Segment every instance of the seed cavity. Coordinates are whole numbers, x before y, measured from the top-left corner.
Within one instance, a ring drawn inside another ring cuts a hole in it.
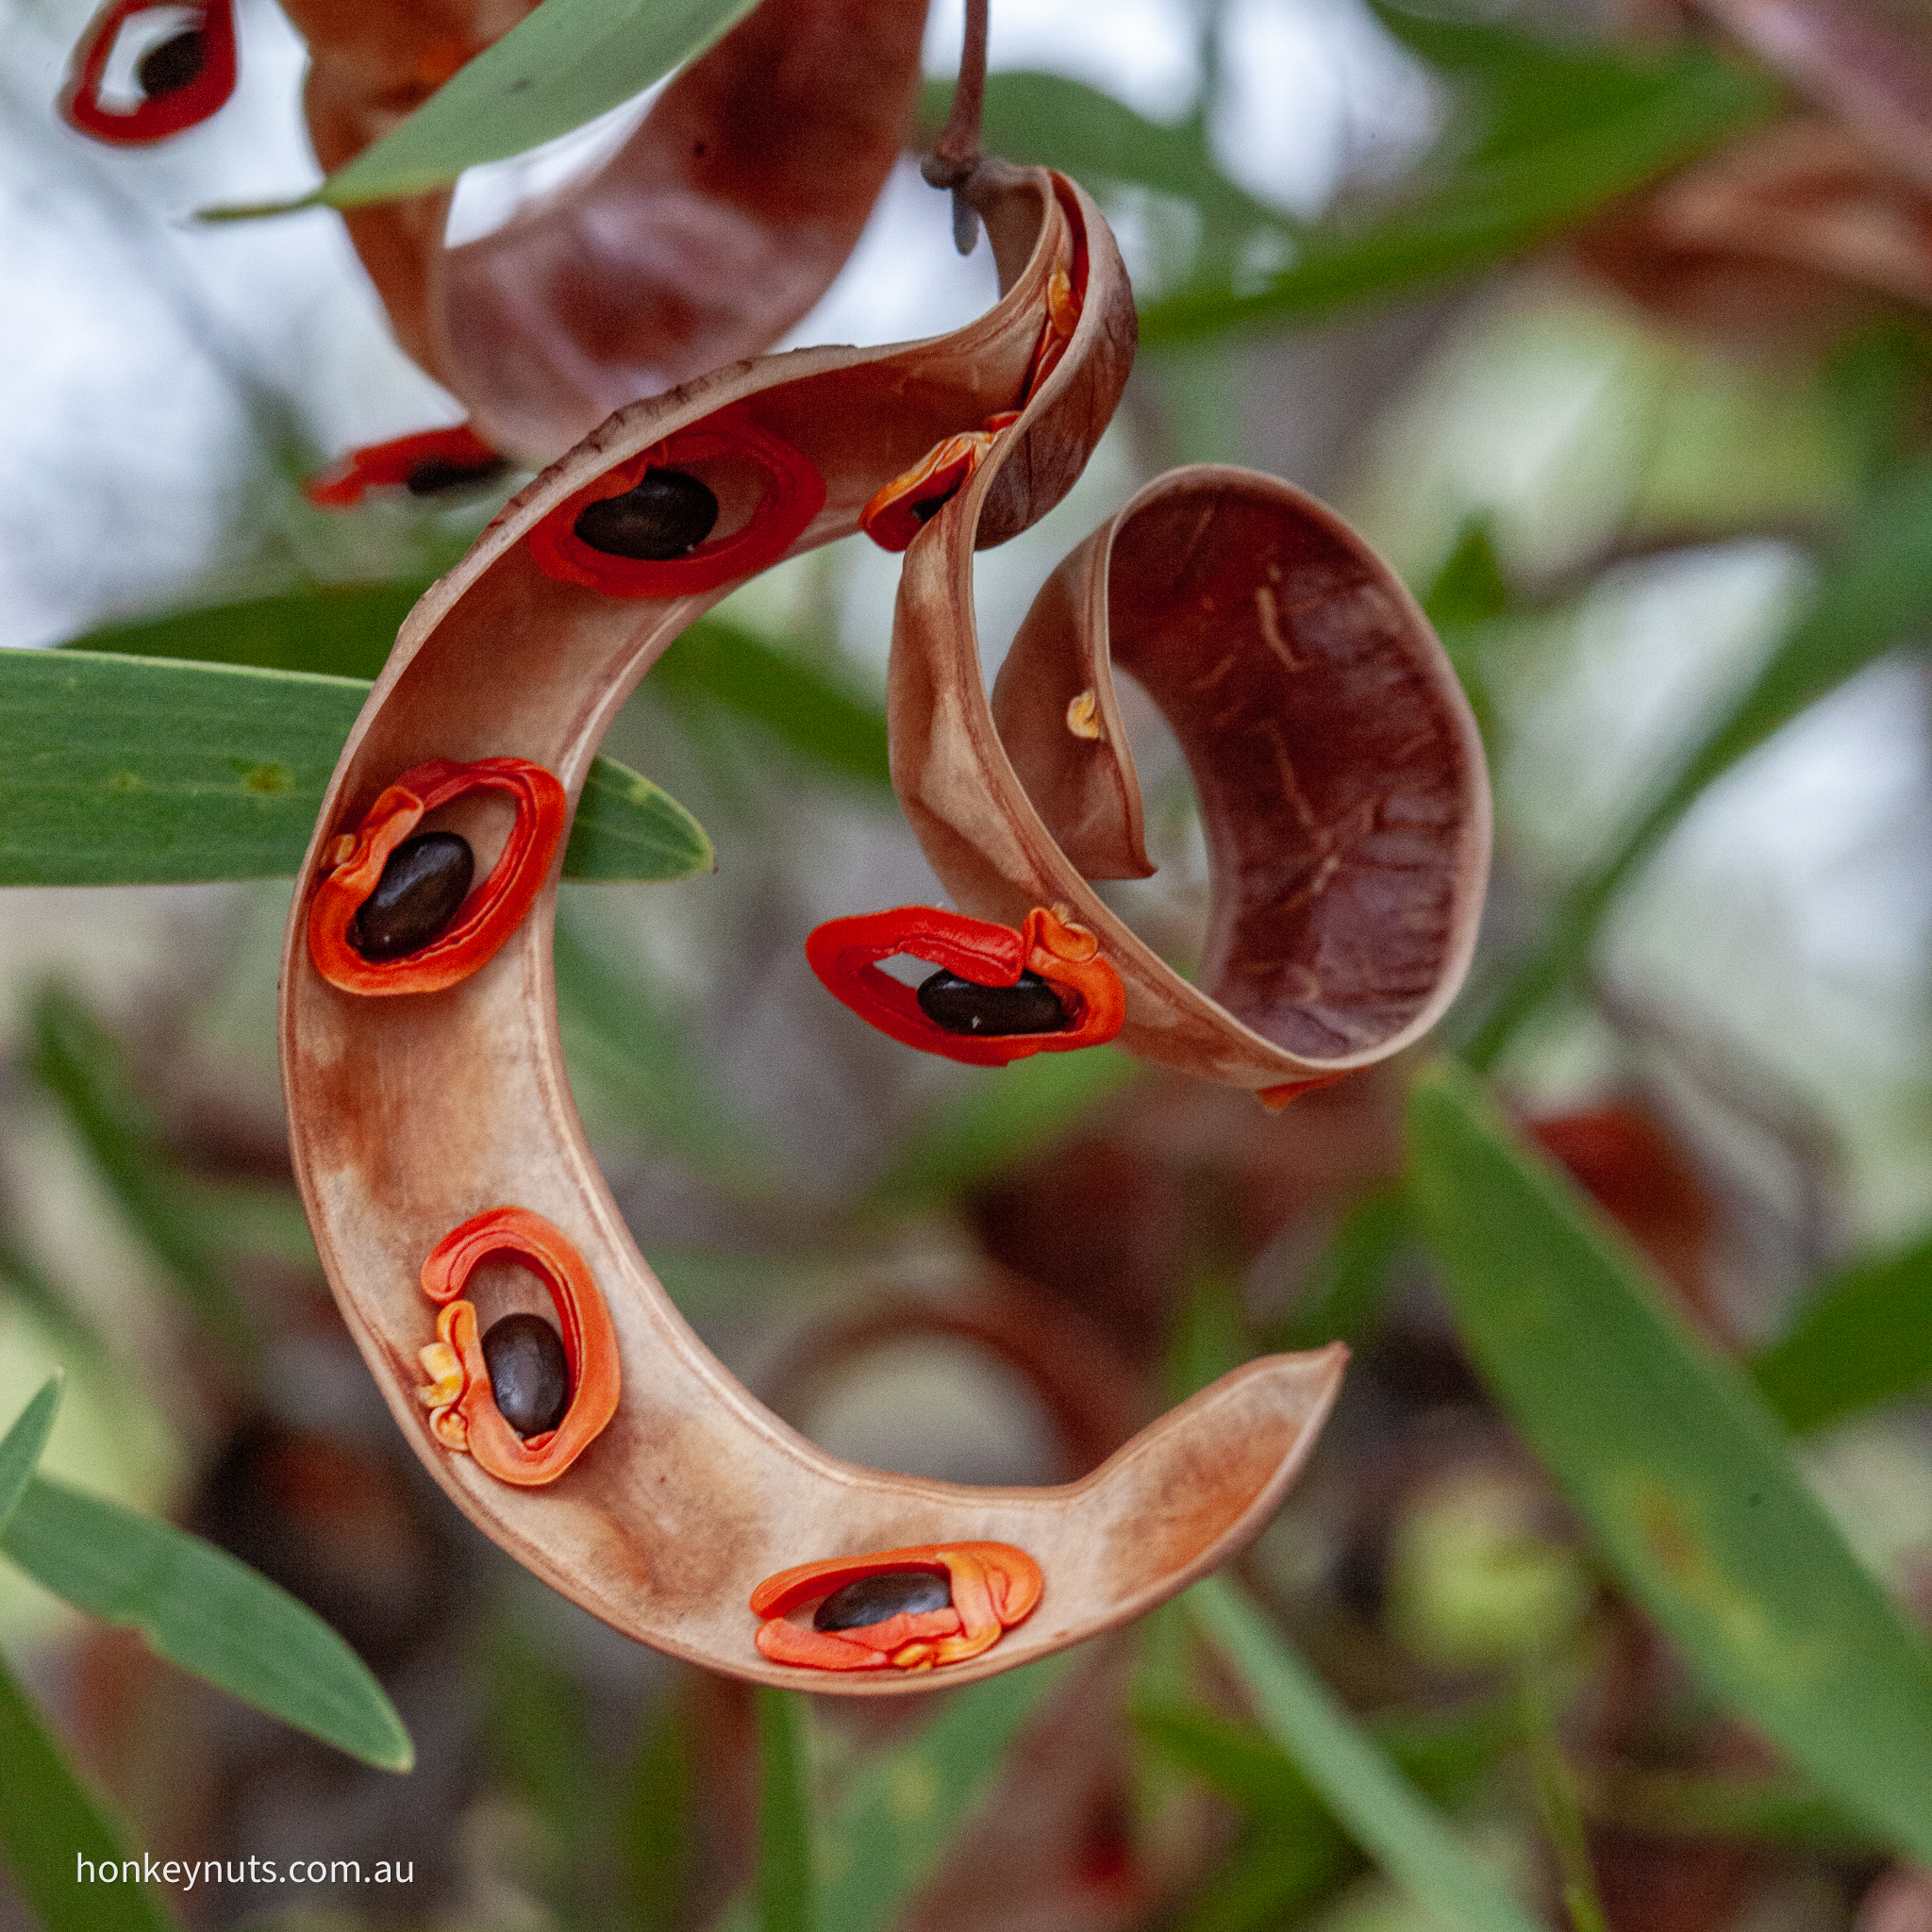
[[[501,457],[468,463],[432,457],[416,465],[407,479],[405,489],[413,496],[427,497],[489,481],[502,475],[508,466]]]
[[[518,1311],[500,1318],[482,1335],[481,1345],[496,1406],[509,1426],[525,1441],[558,1427],[568,1409],[571,1394],[567,1355],[558,1331],[539,1315]]]
[[[432,832],[407,839],[391,854],[376,885],[351,921],[346,934],[352,946],[368,961],[381,962],[403,958],[429,944],[451,923],[469,891],[475,870],[474,855],[468,841],[453,832]]]
[[[685,557],[710,534],[719,517],[719,502],[710,489],[699,479],[676,469],[650,469],[631,491],[588,504],[574,522],[575,534],[588,546],[602,553],[641,560],[667,561]]]
[[[891,1572],[858,1579],[825,1597],[813,1615],[813,1628],[824,1633],[878,1624],[901,1612],[914,1614],[946,1608],[952,1604],[950,1579],[946,1574],[923,1572]]]
[[[201,28],[190,28],[152,46],[136,64],[136,80],[149,100],[175,93],[191,86],[202,74],[206,61],[206,42]]]
[[[982,985],[941,969],[924,980],[916,990],[917,1003],[927,1017],[945,1031],[967,1035],[1000,1036],[1063,1031],[1074,1022],[1053,987],[1034,972],[1023,972],[1015,985],[997,987]]]
[[[923,526],[931,521],[958,491],[958,484],[941,493],[914,501],[909,506],[911,515]]]

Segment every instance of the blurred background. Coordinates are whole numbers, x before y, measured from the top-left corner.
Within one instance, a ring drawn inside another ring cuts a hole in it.
[[[1932,610],[1932,188],[1841,104],[1830,114],[1712,19],[1663,6],[1374,9],[1360,0],[994,4],[988,147],[1079,175],[1114,221],[1142,305],[1144,343],[1124,408],[1072,497],[977,569],[988,675],[1051,566],[1151,475],[1182,460],[1229,460],[1290,476],[1354,517],[1425,601],[1479,709],[1498,795],[1498,863],[1481,959],[1445,1034],[1646,1250],[1708,1344],[1753,1365],[1849,1541],[1918,1616],[1932,1614],[1932,1346],[1900,1310],[1932,1310],[1932,795],[1922,636]],[[646,683],[606,745],[691,808],[717,842],[715,877],[562,889],[558,980],[572,1081],[615,1197],[676,1302],[732,1371],[818,1443],[868,1464],[970,1482],[1056,1482],[1085,1471],[1177,1396],[1257,1350],[1348,1339],[1357,1360],[1311,1468],[1241,1574],[1481,1857],[1550,1914],[1572,1875],[1538,1792],[1539,1750],[1555,1739],[1613,1932],[1925,1932],[1932,1889],[1718,1707],[1632,1602],[1470,1364],[1416,1243],[1402,1188],[1401,1064],[1307,1096],[1279,1116],[1101,1052],[980,1074],[904,1053],[824,996],[804,965],[804,934],[835,914],[941,896],[884,783],[883,678],[897,561],[857,539],[769,573]],[[758,1751],[748,1693],[628,1644],[522,1573],[453,1511],[400,1441],[333,1309],[288,1174],[272,1017],[286,883],[9,890],[0,904],[0,1415],[67,1366],[48,1472],[195,1528],[311,1604],[377,1671],[418,1742],[409,1778],[371,1771],[189,1680],[0,1564],[0,1643],[100,1788],[168,1856],[411,1859],[407,1887],[224,1886],[173,1901],[192,1927],[704,1928],[737,1909],[757,1856]],[[344,449],[461,416],[399,352],[333,213],[211,227],[195,209],[298,193],[317,178],[297,108],[304,49],[268,0],[241,6],[242,86],[221,116],[161,148],[110,152],[60,126],[51,106],[86,5],[14,0],[0,36],[0,643],[143,650],[140,627],[176,612],[428,581],[508,493],[313,509],[300,481]],[[1216,1931],[1420,1925],[1165,1611],[970,1726],[982,1757],[895,1881],[837,1925]],[[790,342],[896,341],[957,327],[993,298],[989,252],[955,256],[945,205],[903,163],[844,274]],[[1138,749],[1159,873],[1117,902],[1184,969],[1206,916],[1206,857],[1185,770],[1145,705]],[[825,1793],[931,1764],[945,1698],[856,1711],[815,1700],[805,1748]],[[605,148],[641,108],[463,181],[451,231],[470,236]],[[1805,1357],[1806,1313],[1852,1280],[1867,1324]],[[926,47],[936,126],[960,41],[958,9],[937,0]],[[784,660],[782,705],[721,664],[735,634]],[[824,1824],[830,1869],[877,1852]]]

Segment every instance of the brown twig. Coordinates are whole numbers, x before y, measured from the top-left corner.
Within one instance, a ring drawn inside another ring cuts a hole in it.
[[[964,34],[958,75],[948,119],[931,152],[921,163],[922,175],[933,187],[952,191],[955,242],[960,255],[970,254],[977,240],[979,219],[961,192],[981,163],[981,124],[986,75],[990,0],[965,0]]]

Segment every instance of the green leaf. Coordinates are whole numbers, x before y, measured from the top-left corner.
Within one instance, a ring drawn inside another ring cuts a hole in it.
[[[947,1695],[938,1717],[908,1742],[860,1764],[832,1823],[820,1897],[820,1924],[838,1932],[889,1932],[936,1867],[948,1842],[983,1802],[1002,1759],[1025,1724],[1073,1667],[1073,1659],[1059,1656],[978,1681]]]
[[[684,1907],[694,1864],[692,1805],[693,1754],[682,1701],[675,1692],[661,1697],[643,1726],[635,1757],[621,1786],[613,1840],[620,1869],[621,1923],[628,1932],[675,1932],[689,1922]]]
[[[1141,312],[1141,340],[1149,344],[1193,339],[1238,327],[1307,322],[1352,303],[1391,298],[1520,256],[1726,137],[1768,116],[1778,97],[1770,81],[1692,43],[1657,57],[1558,48],[1509,28],[1416,20],[1384,13],[1424,57],[1468,82],[1478,136],[1447,171],[1424,169],[1436,179],[1368,224],[1340,216],[1303,234],[1288,268],[1252,286],[1227,281],[1199,283],[1151,304]]]
[[[355,678],[372,683],[384,667],[401,625],[431,580],[324,586],[222,606],[206,607],[101,627],[60,646],[72,652],[192,660]]]
[[[0,1665],[0,1848],[16,1889],[43,1932],[180,1932],[179,1923],[153,1890],[142,1883],[140,1870],[125,1871],[133,1848],[125,1828],[82,1782],[8,1669]],[[115,1878],[102,1883],[99,1873],[111,1866]]]
[[[1185,1600],[1201,1626],[1237,1670],[1270,1737],[1291,1757],[1338,1820],[1397,1884],[1450,1932],[1538,1932],[1533,1922],[1274,1629],[1253,1602],[1224,1578],[1212,1577],[1194,1587]]]
[[[754,1691],[760,1752],[758,1890],[759,1932],[812,1932],[821,1920],[816,1908],[810,1840],[809,1769],[805,1739],[808,1709],[804,1696],[760,1685]]]
[[[1594,864],[1567,889],[1543,924],[1543,940],[1500,991],[1465,1054],[1478,1069],[1493,1065],[1524,1020],[1570,982],[1585,964],[1600,924],[1626,882],[1657,849],[1706,789],[1807,708],[1895,646],[1922,636],[1932,622],[1932,458],[1895,474],[1872,498],[1824,573],[1816,592],[1757,675],[1641,805]]]
[[[0,1535],[4,1531],[35,1472],[52,1428],[60,1399],[62,1377],[57,1374],[42,1385],[0,1440]]]
[[[650,674],[652,693],[671,700],[703,698],[766,728],[813,763],[838,775],[890,791],[886,716],[880,707],[836,677],[747,631],[715,617],[697,621],[665,651]]]
[[[1932,1239],[1898,1254],[1855,1265],[1829,1280],[1804,1308],[1789,1333],[1750,1364],[1757,1386],[1784,1423],[1797,1431],[1815,1429],[1866,1407],[1914,1393],[1932,1381]]]
[[[253,208],[213,209],[205,218],[232,218],[317,205],[348,208],[413,194],[452,182],[467,167],[510,157],[570,131],[635,96],[719,39],[757,0],[544,0],[536,11],[462,68],[406,121],[299,201]]]
[[[341,677],[92,652],[0,652],[0,885],[175,883],[291,875],[298,867],[341,749],[368,695],[368,684]],[[678,878],[714,864],[711,843],[691,814],[645,778],[601,758],[592,767],[565,858],[566,876],[602,879]]]
[[[233,1351],[246,1353],[257,1341],[255,1324],[228,1283],[225,1255],[210,1218],[200,1211],[200,1196],[166,1151],[151,1110],[134,1084],[120,1042],[75,995],[58,985],[47,985],[34,1002],[29,1017],[33,1074],[60,1107],[92,1158],[96,1171],[136,1230],[163,1263],[173,1285],[208,1331]]]
[[[231,1694],[376,1767],[404,1772],[413,1764],[413,1747],[400,1719],[368,1669],[341,1639],[300,1602],[224,1552],[173,1526],[42,1477],[34,1477],[0,1541],[0,1549],[47,1589],[75,1607],[118,1626],[138,1628],[158,1654]]]
[[[1683,1652],[1695,1674],[1854,1810],[1915,1857],[1932,1857],[1932,1651],[1857,1560],[1800,1474],[1775,1422],[1739,1372],[1700,1345],[1655,1290],[1634,1252],[1559,1174],[1520,1148],[1476,1083],[1462,1070],[1440,1065],[1417,1080],[1410,1102],[1410,1174],[1420,1214],[1465,1341],[1519,1428],[1599,1538],[1620,1577]]]

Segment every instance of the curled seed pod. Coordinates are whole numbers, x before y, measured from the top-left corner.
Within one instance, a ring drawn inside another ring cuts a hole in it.
[[[941,969],[922,981],[916,995],[919,1007],[937,1024],[950,1032],[985,1037],[1063,1031],[1071,1023],[1069,1014],[1050,984],[1032,971],[1023,971],[1018,981],[1010,986],[986,986]]]
[[[575,534],[585,543],[604,554],[642,560],[666,561],[686,556],[709,535],[719,517],[719,503],[713,491],[699,479],[678,470],[653,468],[628,491],[589,503],[574,520]]]
[[[904,1570],[861,1578],[829,1594],[818,1607],[812,1617],[813,1628],[825,1633],[879,1624],[900,1613],[916,1614],[946,1608],[952,1605],[952,1588],[947,1574]]]
[[[377,884],[349,924],[349,941],[366,960],[395,960],[424,948],[441,933],[459,910],[474,877],[474,854],[467,841],[453,832],[432,832],[407,839],[390,855]]]
[[[586,1147],[557,1042],[547,876],[484,970],[451,976],[411,999],[342,999],[338,959],[296,921],[283,972],[282,1040],[293,1155],[325,1269],[373,1371],[396,1402],[429,1412],[412,1439],[435,1477],[474,1520],[551,1584],[626,1634],[708,1668],[773,1684],[886,1695],[974,1679],[1087,1640],[1169,1597],[1252,1540],[1301,1467],[1341,1383],[1340,1348],[1250,1362],[1158,1422],[1081,1482],[1047,1490],[960,1490],[846,1464],[803,1441],[759,1406],[697,1341],[635,1248]],[[785,557],[855,534],[861,508],[937,444],[1005,414],[998,503],[977,520],[983,542],[1012,535],[1044,515],[1074,483],[1119,398],[1132,356],[1132,293],[1098,208],[1063,176],[988,163],[966,190],[986,224],[1004,292],[996,308],[950,338],[886,348],[824,348],[729,367],[621,410],[513,500],[414,611],[332,782],[304,889],[322,905],[339,841],[363,824],[383,789],[460,749],[503,741],[574,786],[614,708],[707,599]],[[466,1312],[445,1230],[512,1190],[526,1214],[568,1230],[613,1336],[605,1407],[588,1342],[568,1415],[541,1452],[519,1441],[467,1368]],[[692,578],[733,548],[737,533],[667,564],[606,558],[575,577],[544,562],[538,533],[570,524],[591,499],[632,487],[653,461],[710,475],[688,439],[725,433],[735,448],[755,433],[799,455],[824,494],[694,592]],[[811,1606],[866,1573],[929,1567],[945,1551],[955,1603],[889,1656],[809,1625]],[[1027,394],[1057,270],[1083,291],[1074,335],[1045,382]],[[403,1381],[424,1348],[423,1307],[395,1257],[436,1245],[423,1287],[441,1307],[426,1400]],[[975,1041],[937,1028],[899,986],[920,1029],[991,1065],[1073,1035]],[[759,1585],[824,1552],[874,1551],[812,1572],[796,1602],[773,1604]],[[800,1662],[780,1629],[843,1655],[835,1672]],[[1016,925],[1001,958],[1054,979]],[[963,941],[930,963],[991,980]],[[535,1494],[597,1427],[559,1491]],[[956,508],[912,540],[913,558],[959,515]],[[1054,1614],[1028,1617],[1045,1576]],[[369,975],[416,974],[413,958]]]
[[[500,1317],[480,1338],[495,1405],[510,1427],[525,1441],[555,1429],[568,1409],[571,1391],[567,1356],[560,1337],[552,1325],[535,1313],[518,1312]]]
[[[592,172],[566,183],[490,234],[452,246],[444,241],[450,189],[345,210],[343,221],[406,352],[462,402],[488,441],[536,467],[556,458],[616,409],[766,350],[816,302],[848,258],[905,143],[917,102],[926,0],[766,0],[675,75],[623,145]],[[342,168],[528,10],[535,0],[446,0],[435,7],[345,6],[339,0],[289,0],[286,11],[311,49],[304,100],[313,149],[325,171]]]

